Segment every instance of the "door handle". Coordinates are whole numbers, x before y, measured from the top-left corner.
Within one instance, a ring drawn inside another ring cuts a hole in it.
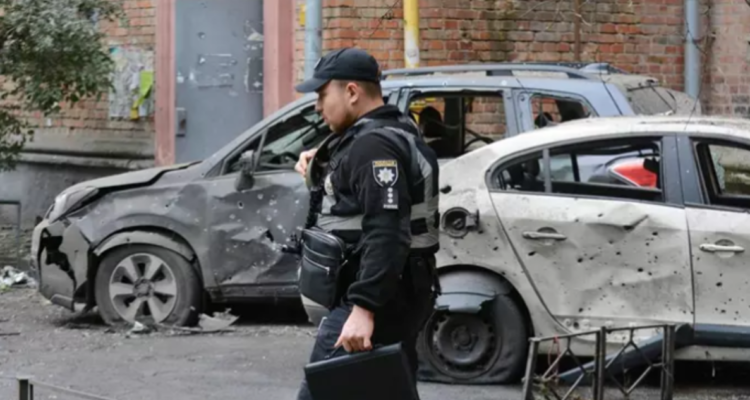
[[[743,252],[744,248],[740,246],[730,246],[718,245],[705,243],[700,245],[700,250],[707,252],[732,252],[736,253]]]
[[[532,240],[541,240],[545,239],[560,240],[564,240],[568,238],[566,236],[558,233],[542,232],[535,232],[527,231],[522,234],[524,238]]]

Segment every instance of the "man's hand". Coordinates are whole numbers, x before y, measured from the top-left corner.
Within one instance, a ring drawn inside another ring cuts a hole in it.
[[[306,151],[302,152],[298,161],[295,166],[295,170],[299,173],[304,177],[306,174],[307,167],[310,160],[316,153],[317,149],[313,149]]]
[[[334,348],[338,348],[342,344],[348,353],[368,350],[372,349],[371,339],[374,328],[374,316],[370,311],[355,305],[343,328]]]

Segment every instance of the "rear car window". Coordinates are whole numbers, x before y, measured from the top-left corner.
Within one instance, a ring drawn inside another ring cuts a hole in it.
[[[634,88],[628,90],[627,96],[632,108],[636,114],[645,115],[654,115],[667,113],[673,110],[673,101],[669,101],[671,96],[664,88],[649,86],[648,87]]]
[[[645,85],[640,87],[631,87],[627,89],[626,96],[634,112],[639,115],[687,115],[691,114],[696,115],[701,115],[701,107],[700,102],[687,95],[686,93],[655,85]]]

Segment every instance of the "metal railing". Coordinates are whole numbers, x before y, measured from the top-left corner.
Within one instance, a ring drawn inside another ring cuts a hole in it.
[[[71,395],[80,399],[93,400],[113,400],[113,399],[82,392],[34,380],[28,377],[17,377],[18,389],[18,400],[34,400],[34,391],[35,387],[46,389],[55,393]]]
[[[525,377],[523,383],[523,400],[535,400],[534,387],[541,389],[544,399],[554,398],[558,400],[568,400],[584,383],[591,383],[591,400],[603,400],[607,381],[613,382],[619,391],[627,398],[654,369],[661,370],[661,400],[671,400],[673,396],[674,372],[675,325],[650,325],[646,326],[619,328],[607,328],[559,336],[531,338]],[[539,349],[542,342],[551,342],[558,344],[565,341],[565,347],[540,376],[536,374]],[[594,362],[582,363],[580,359],[571,349],[571,343],[574,339],[592,335],[596,337]],[[633,366],[646,366],[645,370],[630,386],[623,385],[615,378],[612,367],[617,359],[622,361],[622,372],[627,372]],[[607,338],[609,334],[628,331],[628,340],[612,355],[607,356]],[[634,339],[634,332],[641,330],[658,330],[662,330],[662,334],[638,344]],[[556,373],[560,363],[567,356],[577,366],[560,374]],[[570,384],[564,394],[560,394],[560,380],[566,381]]]

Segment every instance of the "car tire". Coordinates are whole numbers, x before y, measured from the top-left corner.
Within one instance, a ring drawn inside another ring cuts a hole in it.
[[[95,296],[100,315],[105,322],[110,325],[131,324],[135,321],[181,326],[189,326],[195,324],[201,311],[202,301],[202,285],[196,270],[184,257],[168,249],[150,245],[131,245],[116,248],[106,253],[99,266],[95,281]],[[133,310],[138,311],[133,318]]]
[[[493,301],[485,302],[480,313],[456,313],[440,310],[436,310],[426,323],[419,336],[417,343],[417,349],[419,360],[418,379],[422,381],[458,384],[510,384],[518,382],[523,375],[527,358],[529,330],[522,312],[513,298],[505,295],[497,295]]]

